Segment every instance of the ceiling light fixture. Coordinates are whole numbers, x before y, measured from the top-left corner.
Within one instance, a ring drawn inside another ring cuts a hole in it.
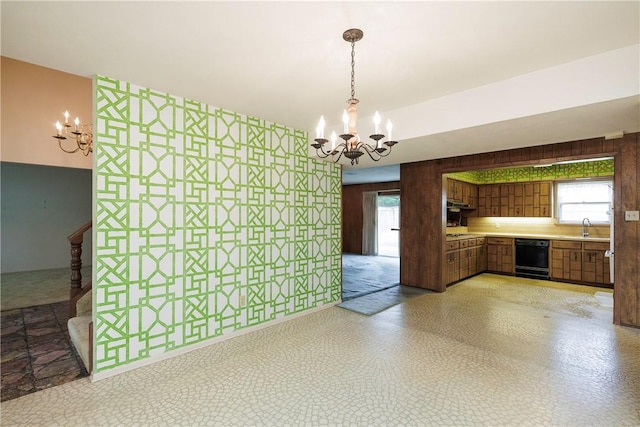
[[[69,130],[73,126],[68,122],[69,118],[68,110],[64,112],[65,121],[62,125],[58,120],[55,125],[57,132],[53,137],[58,140],[59,148],[66,153],[72,154],[80,151],[86,156],[93,151],[93,136],[92,125],[81,125],[78,117],[77,116],[74,122],[74,131]],[[75,139],[76,145],[71,147],[71,149],[66,149],[62,143],[68,139]]]
[[[388,136],[387,142],[380,142],[386,136],[380,133],[380,114],[376,112],[373,119],[374,125],[374,133],[369,137],[374,141],[373,145],[360,140],[356,127],[357,123],[357,105],[359,100],[355,98],[355,43],[363,38],[363,32],[359,29],[348,29],[343,34],[343,39],[351,44],[351,98],[347,100],[347,108],[343,112],[342,119],[344,127],[343,134],[338,136],[344,141],[336,145],[337,136],[333,131],[331,135],[331,150],[325,151],[324,145],[330,141],[324,137],[325,120],[322,115],[316,131],[315,143],[310,145],[316,149],[317,157],[324,158],[331,156],[334,162],[338,162],[343,155],[349,159],[352,165],[358,164],[359,158],[366,153],[374,162],[389,155],[393,146],[399,143],[391,139],[392,124],[389,119],[386,124]]]

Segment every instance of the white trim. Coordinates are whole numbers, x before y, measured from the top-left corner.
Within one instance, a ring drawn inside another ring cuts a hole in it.
[[[94,382],[149,365],[184,354],[233,338],[234,338],[288,321],[293,319],[311,314],[340,304],[343,301],[340,299],[335,302],[326,304],[300,312],[257,325],[246,328],[190,345],[139,361],[103,371],[91,374],[90,381]]]

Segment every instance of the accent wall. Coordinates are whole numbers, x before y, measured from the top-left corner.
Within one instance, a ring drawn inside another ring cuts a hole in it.
[[[95,95],[96,139],[94,171],[94,378],[104,377],[207,344],[225,336],[338,302],[341,294],[341,171],[338,165],[309,158],[307,137],[304,132],[120,81],[98,76],[94,82]]]

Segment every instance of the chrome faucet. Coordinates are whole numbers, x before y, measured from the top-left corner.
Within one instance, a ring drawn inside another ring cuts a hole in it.
[[[582,238],[587,237],[589,236],[589,232],[587,231],[587,227],[592,225],[589,219],[588,218],[584,218],[582,221]]]

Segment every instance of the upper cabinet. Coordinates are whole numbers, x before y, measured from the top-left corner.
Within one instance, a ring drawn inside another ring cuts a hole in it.
[[[478,185],[478,216],[491,217],[552,217],[551,200],[551,196],[552,182],[547,181],[541,182],[511,183]]]
[[[467,205],[472,208],[477,208],[478,202],[478,186],[474,184],[447,178],[447,199],[448,201],[461,203]]]

